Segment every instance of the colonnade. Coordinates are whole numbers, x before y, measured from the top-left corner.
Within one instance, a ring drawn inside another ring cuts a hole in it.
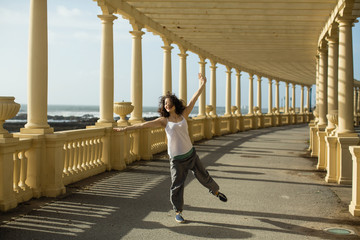
[[[319,41],[317,58],[316,91],[316,107],[315,114],[316,118],[314,122],[310,124],[310,145],[311,155],[318,158],[317,169],[326,171],[327,173],[325,178],[326,182],[342,184],[353,184],[353,188],[358,188],[359,176],[353,175],[353,164],[351,152],[349,147],[359,144],[359,138],[354,129],[354,125],[357,121],[357,104],[359,100],[356,98],[357,88],[354,84],[353,71],[352,27],[356,19],[351,16],[345,16],[344,12],[342,16],[336,17],[325,36]],[[353,189],[353,200],[350,205],[349,210],[354,215],[360,215],[360,200],[359,202],[360,189]]]
[[[53,197],[65,193],[64,183],[81,179],[76,177],[72,178],[68,176],[68,167],[73,164],[69,171],[77,174],[82,172],[73,169],[80,167],[85,157],[92,158],[93,164],[89,164],[90,174],[82,174],[86,177],[106,170],[121,169],[125,166],[122,160],[136,158],[150,159],[155,150],[163,151],[163,147],[166,146],[165,133],[157,129],[138,131],[134,131],[128,134],[124,133],[113,133],[112,128],[119,125],[113,118],[114,106],[114,54],[113,25],[117,17],[113,15],[112,9],[102,5],[103,14],[98,16],[102,26],[101,37],[100,82],[100,117],[94,126],[89,126],[84,130],[64,132],[55,132],[49,125],[47,119],[48,71],[47,10],[47,1],[31,0],[30,12],[28,96],[27,124],[14,137],[10,134],[1,134],[0,139],[1,148],[6,150],[2,162],[6,163],[6,167],[2,168],[2,174],[7,175],[0,182],[0,210],[7,210],[15,206],[17,201],[13,188],[12,163],[14,156],[18,156],[19,150],[25,158],[21,157],[23,164],[21,168],[28,169],[23,171],[23,176],[29,188],[24,189],[26,197],[19,197],[19,199],[26,199],[43,196]],[[206,60],[210,60],[210,104],[212,108],[211,112],[207,111],[205,90],[199,98],[199,112],[191,124],[198,124],[189,131],[194,131],[190,138],[195,139],[211,138],[215,134],[224,134],[244,130],[240,122],[246,120],[247,124],[246,130],[264,127],[264,118],[261,110],[262,94],[261,83],[263,76],[255,72],[249,72],[249,110],[246,118],[241,116],[241,75],[243,71],[237,67],[226,63],[226,115],[218,118],[216,113],[217,99],[216,93],[217,85],[216,72],[218,60],[199,54],[199,72],[206,76]],[[142,116],[143,106],[142,47],[143,25],[130,18],[132,43],[131,68],[131,100],[134,107],[129,121],[132,124],[144,121]],[[268,108],[269,122],[267,126],[282,125],[279,102],[279,81],[268,77],[269,91]],[[164,56],[163,75],[163,93],[172,92],[171,54],[173,42],[162,35]],[[187,49],[179,44],[180,53],[179,90],[179,97],[186,102],[187,98]],[[286,82],[286,98],[285,119],[294,119],[291,123],[296,123],[295,111],[289,113],[289,84],[293,87],[293,106],[295,110],[295,83]],[[236,83],[236,100],[233,107],[231,101],[232,75],[235,69]],[[257,109],[253,103],[254,90],[253,86],[254,76],[257,77]],[[308,122],[305,118],[304,101],[300,100],[301,105],[299,114],[302,118],[301,122]],[[309,109],[310,87],[301,85],[301,88],[307,87],[307,109]],[[272,100],[272,85],[275,80],[275,109]],[[213,131],[214,122],[218,123],[218,128]],[[286,120],[283,124],[290,124],[290,120]],[[277,123],[272,119],[277,115]],[[305,98],[302,91],[301,99]]]
[[[46,1],[32,1],[31,13],[30,44],[30,58],[28,90],[29,97],[28,106],[28,121],[24,128],[21,129],[21,133],[50,133],[54,131],[47,123],[47,42],[47,22]],[[98,16],[102,24],[101,49],[100,78],[100,117],[96,124],[98,126],[115,126],[116,124],[113,118],[114,88],[114,61],[113,24],[117,17],[113,15],[110,11],[106,11],[106,14]],[[143,102],[142,95],[143,90],[142,65],[142,44],[143,26],[134,20],[130,20],[133,29],[130,33],[132,37],[131,80],[131,99],[134,109],[131,114],[130,122],[135,123],[144,121],[142,115]],[[163,73],[163,94],[172,91],[171,54],[173,47],[171,41],[164,36],[162,38],[164,45],[162,48],[164,52]],[[187,50],[183,46],[179,46],[180,51],[179,92],[179,97],[186,102],[187,100],[187,66],[186,59],[188,55]],[[210,104],[213,108],[211,115],[216,115],[216,73],[217,63],[214,59],[209,59],[211,63],[210,92]],[[233,67],[226,66],[227,70],[226,75],[226,109],[225,116],[231,116],[231,76]],[[241,70],[235,67],[236,75],[236,114],[241,115]],[[254,114],[253,109],[253,79],[254,73],[249,73],[249,115]],[[257,106],[261,114],[262,101],[261,96],[261,75],[256,74],[257,78]],[[199,110],[198,117],[206,117],[205,110],[206,105],[205,98],[206,91],[204,91],[199,99]],[[269,86],[268,113],[272,113],[272,87],[273,79],[269,79]],[[206,57],[199,55],[199,72],[205,75]],[[286,96],[285,113],[289,113],[289,82],[286,82]],[[275,97],[276,109],[279,113],[279,81],[276,80],[276,95]],[[295,86],[293,83],[292,106],[295,107]],[[310,86],[305,86],[301,85],[301,88],[307,87],[308,96],[307,109],[310,109],[309,102],[309,92]],[[300,113],[304,113],[304,101],[301,100]],[[302,92],[301,99],[304,97]]]

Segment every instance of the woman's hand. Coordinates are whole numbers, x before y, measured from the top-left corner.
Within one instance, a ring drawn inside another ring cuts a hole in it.
[[[198,77],[201,82],[201,85],[205,85],[207,80],[205,76],[204,76],[200,73],[199,72]]]
[[[127,130],[124,128],[113,128],[113,131],[118,132],[124,132]]]

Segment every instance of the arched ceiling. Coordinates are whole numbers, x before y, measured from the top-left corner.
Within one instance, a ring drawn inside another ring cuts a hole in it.
[[[329,25],[346,0],[195,0],[98,0],[99,6],[106,6],[108,11],[120,14],[131,21],[138,23],[149,30],[170,40],[174,43],[186,49],[216,62],[247,72],[257,74],[264,77],[306,85],[311,85],[315,83],[316,67],[316,55],[320,35],[325,35]],[[353,13],[358,14],[360,5],[355,1],[355,5],[352,5]]]

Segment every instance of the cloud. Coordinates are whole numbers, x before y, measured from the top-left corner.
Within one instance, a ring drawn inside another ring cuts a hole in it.
[[[26,27],[29,23],[29,13],[28,9],[25,8],[17,9],[1,8],[0,6],[0,26],[8,27],[8,25],[26,25]]]
[[[82,14],[81,10],[77,9],[78,8],[69,9],[64,6],[57,6],[56,8],[56,12],[59,16],[66,17],[71,17],[82,16]]]
[[[100,25],[100,21],[97,17],[97,14],[94,12],[83,11],[77,8],[70,8],[63,6],[59,5],[52,9],[48,9],[48,18],[49,28],[64,28],[70,30],[78,29],[85,30],[95,30],[99,29]]]

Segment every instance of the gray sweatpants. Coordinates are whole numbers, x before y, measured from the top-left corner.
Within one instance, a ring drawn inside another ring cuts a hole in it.
[[[204,187],[208,188],[211,192],[216,193],[219,189],[218,183],[216,183],[205,169],[200,160],[194,148],[192,155],[187,158],[180,160],[176,160],[170,159],[170,166],[171,178],[172,184],[170,190],[170,200],[172,204],[175,211],[180,212],[183,210],[184,200],[183,198],[184,194],[184,184],[189,170],[191,170],[197,179]]]

